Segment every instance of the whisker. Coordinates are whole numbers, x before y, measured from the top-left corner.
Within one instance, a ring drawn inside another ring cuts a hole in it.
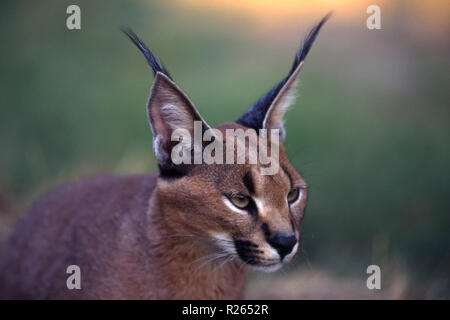
[[[224,252],[222,253],[217,253],[211,258],[207,259],[198,267],[196,271],[198,271],[204,267],[208,264],[212,263],[214,261],[224,257],[228,255],[228,253]]]

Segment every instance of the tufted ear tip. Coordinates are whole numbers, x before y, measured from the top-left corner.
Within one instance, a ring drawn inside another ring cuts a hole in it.
[[[131,40],[142,53],[145,57],[148,63],[151,68],[154,75],[156,76],[158,72],[163,74],[170,79],[172,79],[169,73],[164,66],[160,61],[152,52],[139,38],[133,31],[130,27],[121,27],[121,31]]]

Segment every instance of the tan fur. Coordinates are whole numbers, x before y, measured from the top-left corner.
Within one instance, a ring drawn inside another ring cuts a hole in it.
[[[224,232],[241,239],[249,239],[268,249],[259,226],[266,222],[271,230],[285,231],[290,229],[289,211],[284,200],[289,187],[289,180],[283,170],[273,176],[257,176],[256,195],[264,199],[265,214],[255,223],[250,217],[233,214],[223,205],[222,193],[230,189],[242,189],[242,173],[250,169],[257,173],[257,166],[243,165],[198,165],[191,175],[172,181],[159,180],[154,176],[98,177],[69,184],[57,189],[36,203],[27,214],[21,219],[4,247],[0,260],[0,297],[5,298],[70,299],[75,298],[100,299],[229,299],[242,298],[247,267],[237,259],[227,263],[220,259],[209,262],[203,258],[219,250],[211,236],[210,232]],[[73,264],[81,266],[82,290],[68,290],[66,286],[66,267]],[[282,167],[290,173],[297,185],[305,186],[304,181],[290,165],[283,150],[280,154]],[[305,195],[293,211],[297,237],[306,200]],[[239,125],[227,124],[218,128],[222,130]]]
[[[200,265],[205,261],[193,262],[213,250],[199,237],[188,237],[185,230],[179,230],[163,212],[169,208],[159,205],[162,198],[156,188],[156,178],[152,176],[131,176],[127,177],[100,177],[66,185],[54,191],[39,201],[19,223],[3,249],[0,265],[0,298],[71,299],[166,299],[189,298],[196,299],[241,298],[246,270],[235,263],[219,269],[213,264]],[[73,264],[80,265],[82,278],[82,290],[68,290],[66,286],[66,267]]]
[[[183,174],[174,178],[151,176],[97,177],[68,184],[58,188],[35,203],[28,213],[21,218],[3,247],[0,257],[0,298],[65,299],[237,299],[243,297],[245,280],[248,267],[267,270],[277,267],[291,260],[298,245],[283,259],[269,242],[268,234],[280,234],[295,235],[295,242],[300,238],[300,226],[307,200],[306,183],[289,162],[281,145],[279,154],[280,168],[274,175],[261,175],[261,164],[207,164],[185,165]],[[155,153],[160,164],[166,165],[173,145],[170,139],[172,131],[180,126],[192,131],[192,120],[202,121],[204,129],[209,128],[188,99],[170,79],[158,72],[148,104],[150,120],[155,139]],[[253,215],[230,204],[227,195],[250,193],[256,204],[258,213]],[[81,270],[81,290],[66,288],[66,270],[69,265],[78,265]],[[237,253],[237,242],[251,243],[247,253],[252,255],[250,260]],[[283,113],[276,104],[271,110],[270,124],[279,122]],[[215,128],[225,136],[226,129],[248,129],[235,123],[226,123]],[[301,195],[296,202],[288,205],[287,194],[294,188],[300,188]],[[254,187],[249,188],[245,182],[245,176],[250,176]],[[283,95],[288,93],[293,81],[289,81]],[[283,101],[283,97],[278,97],[276,101]],[[232,143],[224,138],[224,144]]]

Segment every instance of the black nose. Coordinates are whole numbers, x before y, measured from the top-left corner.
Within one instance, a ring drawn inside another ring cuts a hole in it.
[[[277,250],[280,255],[281,259],[283,259],[286,255],[290,253],[297,242],[297,240],[294,234],[289,235],[278,233],[269,238],[268,240],[269,244]]]

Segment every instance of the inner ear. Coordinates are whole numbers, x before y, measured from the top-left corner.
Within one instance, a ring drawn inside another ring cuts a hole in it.
[[[201,121],[206,128],[210,128],[200,115],[194,105],[179,87],[165,75],[157,72],[148,103],[148,114],[154,135],[161,135],[166,139],[170,139],[171,132],[179,128],[193,131],[194,121]]]
[[[287,80],[280,90],[272,103],[269,108],[264,118],[262,127],[265,129],[279,129],[282,140],[284,140],[285,132],[284,133],[283,120],[284,116],[290,105],[292,105],[295,99],[294,90],[295,86],[297,82],[298,76],[304,62],[301,62]]]
[[[180,88],[170,79],[159,71],[156,75],[154,83],[152,87],[148,105],[148,115],[154,137],[154,147],[158,162],[162,165],[166,165],[170,160],[171,149],[179,141],[172,141],[171,138],[175,130],[182,129],[190,133],[191,137],[194,137],[194,122],[197,121],[201,122],[202,133],[211,127],[207,124],[202,118],[193,104]]]

